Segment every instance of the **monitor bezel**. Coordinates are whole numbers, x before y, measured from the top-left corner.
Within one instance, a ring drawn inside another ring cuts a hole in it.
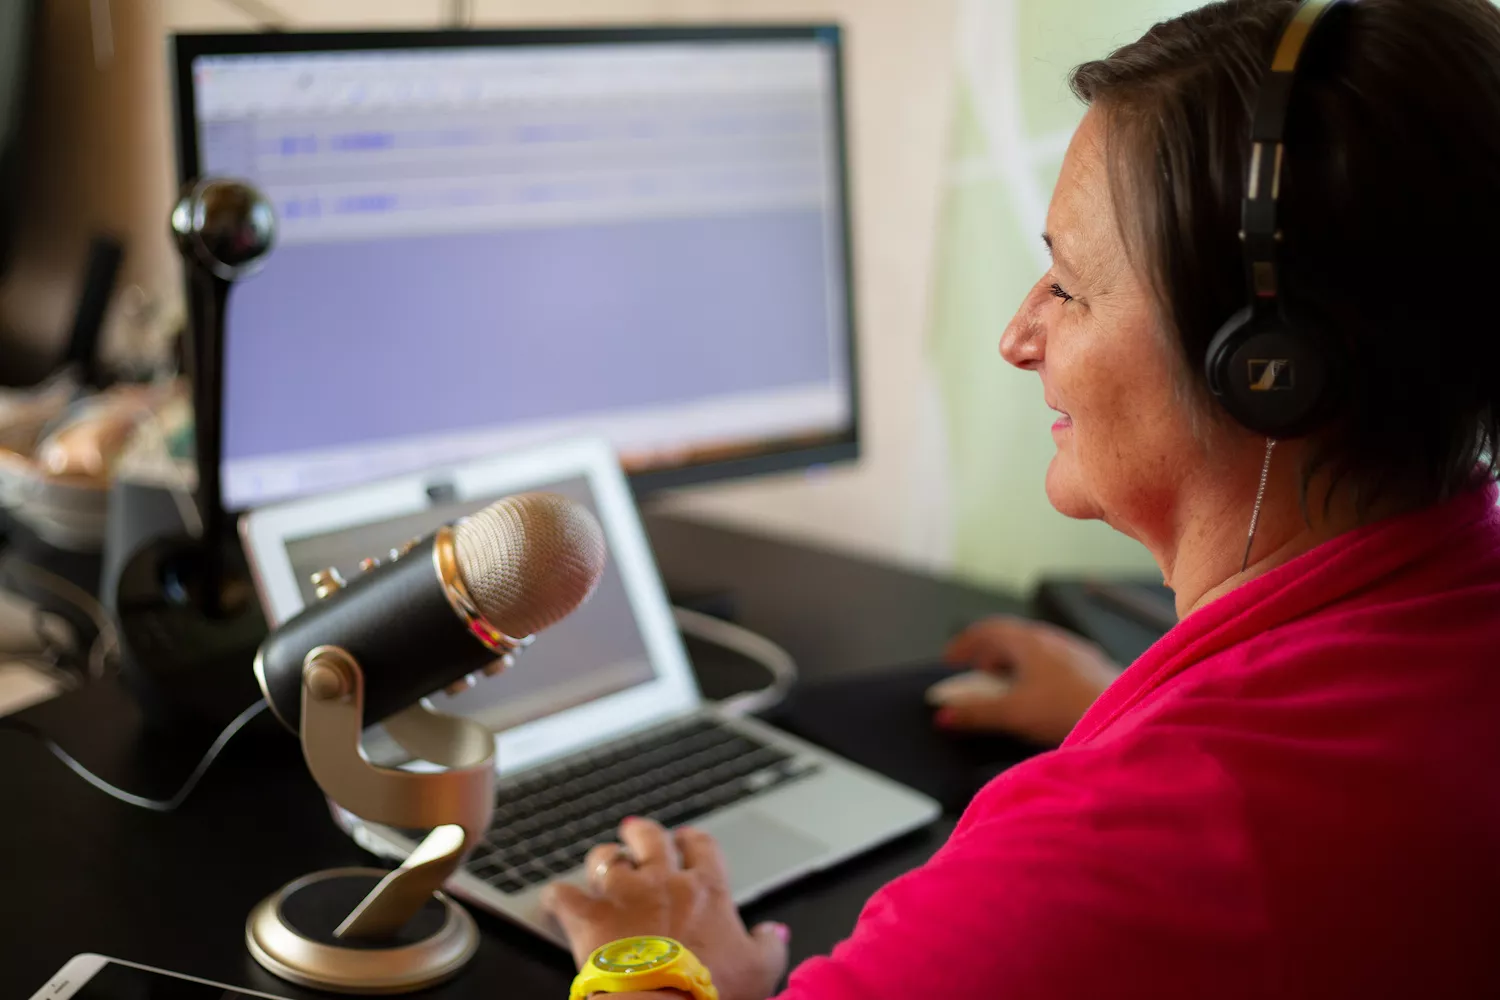
[[[209,33],[174,33],[169,38],[178,178],[183,185],[200,174],[192,66],[195,59],[205,56],[337,51],[677,42],[723,42],[813,40],[829,45],[833,59],[834,143],[838,182],[837,207],[840,217],[836,232],[842,256],[843,338],[849,383],[850,419],[847,431],[809,444],[789,442],[762,452],[634,472],[628,478],[637,497],[662,490],[852,462],[860,457],[862,420],[855,289],[842,28],[834,21],[778,24],[684,26],[537,27],[463,30],[323,32]],[[209,450],[218,457],[212,475],[222,477],[222,443],[212,442]],[[223,358],[223,344],[219,344],[213,355]],[[246,508],[232,508],[225,513],[239,514]]]

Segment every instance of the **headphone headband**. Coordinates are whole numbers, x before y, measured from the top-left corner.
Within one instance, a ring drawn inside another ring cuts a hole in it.
[[[1331,10],[1348,4],[1351,0],[1305,0],[1282,33],[1269,71],[1260,89],[1252,121],[1252,144],[1247,193],[1242,204],[1241,240],[1244,247],[1249,285],[1258,311],[1274,306],[1279,290],[1277,263],[1281,235],[1277,216],[1285,152],[1284,141],[1286,122],[1299,63],[1316,29]]]
[[[1211,340],[1204,361],[1208,385],[1230,415],[1244,427],[1273,439],[1308,434],[1329,418],[1336,405],[1343,360],[1337,340],[1287,314],[1279,300],[1280,286],[1278,267],[1282,234],[1277,216],[1285,157],[1285,130],[1297,72],[1317,28],[1334,8],[1353,4],[1354,0],[1306,0],[1295,12],[1283,32],[1257,96],[1251,126],[1251,147],[1240,232],[1250,302],[1227,320]]]

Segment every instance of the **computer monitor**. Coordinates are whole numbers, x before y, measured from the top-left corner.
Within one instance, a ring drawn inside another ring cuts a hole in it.
[[[839,29],[810,26],[330,34],[178,35],[173,39],[181,177],[232,176],[252,181],[274,202],[279,238],[262,271],[238,284],[230,298],[224,347],[221,481],[225,507],[232,511],[588,432],[613,442],[639,490],[852,459],[858,439]]]

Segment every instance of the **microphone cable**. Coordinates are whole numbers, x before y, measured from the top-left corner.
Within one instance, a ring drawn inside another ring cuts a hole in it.
[[[189,796],[222,750],[241,729],[267,707],[265,700],[260,698],[227,725],[206,752],[194,770],[175,794],[166,800],[152,799],[127,792],[92,773],[58,744],[38,728],[27,722],[0,716],[0,729],[7,729],[30,736],[40,742],[59,760],[82,779],[100,791],[126,804],[155,812],[168,813],[175,811]]]

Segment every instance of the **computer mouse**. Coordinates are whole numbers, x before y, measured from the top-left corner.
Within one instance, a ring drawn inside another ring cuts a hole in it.
[[[1008,693],[1011,686],[1007,679],[981,671],[967,671],[944,679],[926,689],[925,699],[929,705],[938,706],[976,698],[995,697]]]

